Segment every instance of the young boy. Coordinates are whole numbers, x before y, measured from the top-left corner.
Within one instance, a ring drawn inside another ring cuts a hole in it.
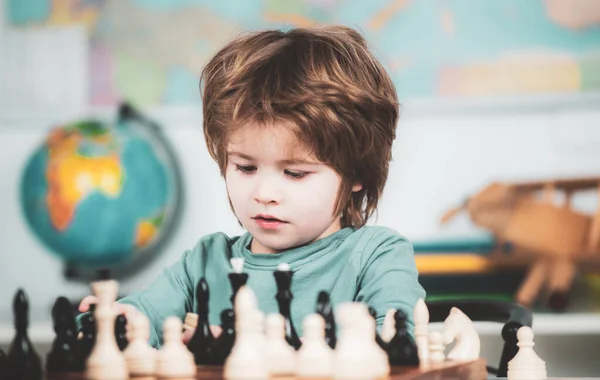
[[[292,314],[294,326],[301,336],[303,317],[315,311],[318,292],[329,291],[333,305],[346,301],[361,301],[376,309],[379,328],[389,308],[401,309],[408,314],[411,329],[413,306],[425,293],[419,283],[411,243],[391,229],[364,225],[375,210],[385,185],[398,116],[398,102],[394,86],[384,69],[368,49],[362,36],[347,27],[322,27],[281,31],[265,31],[249,34],[232,41],[212,58],[202,72],[204,129],[206,143],[224,178],[232,210],[247,233],[232,238],[220,232],[205,236],[175,264],[169,268],[148,288],[118,301],[120,310],[127,313],[142,312],[151,322],[151,345],[160,347],[162,323],[169,315],[184,318],[187,312],[196,312],[195,286],[203,276],[210,286],[210,323],[217,327],[221,311],[230,307],[231,287],[227,276],[231,271],[230,259],[237,256],[245,259],[244,271],[249,274],[248,286],[256,293],[261,311],[268,313],[277,312],[276,286],[273,274],[279,263],[288,263],[294,273],[292,285]],[[88,297],[80,306],[80,311],[86,311],[93,297]]]

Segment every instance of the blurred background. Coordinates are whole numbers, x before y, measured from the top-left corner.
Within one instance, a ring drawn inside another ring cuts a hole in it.
[[[204,64],[223,44],[244,31],[268,28],[286,29],[321,23],[336,23],[358,28],[391,74],[403,106],[389,179],[376,219],[369,223],[392,227],[413,241],[421,278],[430,299],[475,297],[515,300],[526,304],[535,311],[536,352],[547,362],[549,376],[591,376],[600,374],[595,348],[600,344],[600,201],[600,0],[591,0],[0,0],[0,333],[0,348],[12,340],[12,297],[21,286],[31,300],[31,337],[42,352],[53,339],[49,309],[61,294],[75,301],[90,293],[89,285],[99,267],[108,267],[120,284],[120,295],[143,288],[205,235],[221,230],[231,235],[243,233],[229,208],[223,182],[204,145],[198,77]],[[500,356],[500,326],[480,324],[485,355],[495,364]]]

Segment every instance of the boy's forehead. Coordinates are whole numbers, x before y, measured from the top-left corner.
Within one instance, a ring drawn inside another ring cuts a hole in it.
[[[255,153],[267,150],[272,153],[276,153],[276,155],[287,160],[310,161],[317,161],[310,148],[293,133],[290,128],[282,125],[271,125],[267,126],[257,125],[248,125],[240,128],[230,134],[228,141],[227,152],[233,152],[251,156]]]

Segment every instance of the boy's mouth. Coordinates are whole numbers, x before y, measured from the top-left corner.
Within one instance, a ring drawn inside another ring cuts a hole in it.
[[[272,222],[283,223],[288,223],[271,215],[261,214],[259,214],[255,216],[252,218],[258,221]]]

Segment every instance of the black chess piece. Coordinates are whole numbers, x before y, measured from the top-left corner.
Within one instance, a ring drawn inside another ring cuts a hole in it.
[[[402,310],[397,310],[394,316],[395,318],[395,323],[396,333],[389,343],[387,348],[388,358],[390,366],[419,366],[419,361],[417,345],[408,333],[406,324],[407,320],[406,314]]]
[[[375,335],[375,340],[377,343],[384,351],[387,350],[387,343],[382,339],[376,328]],[[374,320],[376,319],[376,311],[373,307],[369,306],[368,309],[369,313]]]
[[[52,344],[52,347],[47,356],[46,365],[46,371],[49,373],[66,373],[73,372],[78,373],[84,371],[85,363],[82,359],[77,346],[77,335],[75,317],[72,305],[66,297],[59,297],[56,300],[52,309],[53,326],[56,336]]]
[[[293,295],[291,291],[291,284],[293,273],[291,270],[278,269],[274,273],[278,291],[275,297],[277,301],[280,314],[284,317],[285,323],[286,341],[297,350],[301,347],[302,344],[298,336],[291,319],[291,302],[293,298]]]
[[[215,339],[210,329],[210,326],[208,318],[209,312],[209,289],[208,284],[205,278],[201,278],[196,286],[197,310],[198,320],[196,329],[187,346],[189,350],[193,353],[196,365],[212,365],[215,360],[213,352],[213,347]]]
[[[226,309],[222,311],[220,316],[221,320],[221,325],[222,331],[220,336],[216,340],[213,346],[215,362],[214,364],[223,365],[226,359],[229,355],[233,347],[235,340],[235,314],[233,309]]]
[[[128,342],[126,334],[127,320],[126,316],[123,314],[119,314],[116,318],[114,328],[115,338],[118,348],[119,346],[120,351],[124,351],[127,346],[129,342]]]
[[[81,333],[82,335],[78,342],[78,350],[81,357],[84,361],[88,358],[95,344],[96,338],[96,322],[94,314],[96,306],[95,304],[90,304],[89,310],[81,319]]]
[[[317,302],[316,313],[320,315],[324,318],[325,324],[325,339],[328,345],[333,349],[335,349],[337,341],[336,332],[335,320],[332,306],[329,295],[326,291],[322,291],[318,293]]]
[[[231,301],[232,306],[236,305],[235,304],[235,298],[240,288],[245,285],[248,279],[248,273],[242,272],[243,273],[232,272],[227,275],[231,284],[232,290],[232,295],[230,299]]]
[[[19,289],[15,295],[13,304],[14,320],[16,334],[10,346],[6,362],[7,380],[42,380],[42,369],[41,360],[39,356],[36,352],[28,336],[27,330],[29,325],[29,302],[25,293],[22,289]]]
[[[6,369],[7,363],[7,358],[5,353],[0,348],[0,379],[6,379],[7,377],[7,373]]]

